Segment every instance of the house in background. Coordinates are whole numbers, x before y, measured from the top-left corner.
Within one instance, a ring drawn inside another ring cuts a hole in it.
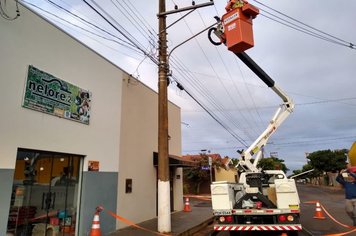
[[[237,183],[239,180],[237,169],[229,157],[224,157],[222,160],[222,164],[225,166],[218,168],[219,167],[214,167],[215,175],[215,181],[226,181],[234,183],[235,182]]]
[[[0,54],[2,58],[0,65],[1,72],[0,83],[1,114],[0,123],[0,236],[9,233],[20,235],[29,235],[35,231],[37,235],[44,235],[47,230],[76,235],[87,235],[91,227],[95,208],[99,205],[137,223],[156,217],[157,195],[157,169],[154,164],[154,154],[157,150],[158,142],[158,96],[154,91],[131,77],[126,72],[69,35],[34,11],[19,4],[20,16],[12,22],[0,17]],[[169,148],[172,155],[179,156],[181,152],[181,127],[180,108],[169,102]],[[183,162],[173,158],[171,167],[172,209],[178,211],[183,209],[182,172]],[[102,213],[100,217],[102,234],[106,235],[110,232],[125,226],[110,215]]]
[[[219,154],[210,154],[200,153],[202,154],[190,155],[184,155],[182,158],[193,161],[197,163],[195,167],[184,169],[185,176],[184,183],[184,187],[185,193],[202,194],[210,194],[210,187],[211,181],[220,181],[237,182],[238,180],[237,170],[232,163],[230,158],[226,157],[222,158]],[[209,158],[212,164],[212,168],[210,172]]]

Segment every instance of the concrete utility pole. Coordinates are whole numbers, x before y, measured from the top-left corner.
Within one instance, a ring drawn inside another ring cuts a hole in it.
[[[158,133],[159,137],[158,138],[158,231],[161,233],[167,233],[171,232],[171,218],[170,214],[171,210],[170,203],[169,153],[168,134],[168,104],[167,87],[169,83],[168,74],[169,68],[169,64],[167,50],[167,36],[166,15],[173,14],[179,12],[191,10],[192,11],[198,8],[209,6],[214,4],[212,0],[210,2],[196,5],[193,0],[193,6],[178,9],[178,7],[174,10],[166,12],[166,7],[165,0],[159,0],[159,11],[158,15],[159,21],[159,38],[158,47],[159,54],[158,87],[158,113],[158,124],[159,128]],[[202,31],[175,47],[173,50],[208,29],[207,27],[206,29]],[[171,26],[183,18],[184,16],[169,26]]]
[[[162,233],[167,233],[171,232],[170,199],[169,165],[169,161],[168,157],[169,153],[168,148],[168,98],[167,94],[168,78],[167,49],[166,19],[166,15],[160,15],[166,11],[165,0],[159,0],[159,43],[158,41],[159,49],[158,92],[159,119],[158,146],[158,231]]]

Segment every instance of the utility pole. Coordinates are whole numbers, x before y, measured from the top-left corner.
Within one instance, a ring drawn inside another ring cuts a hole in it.
[[[167,94],[168,78],[167,49],[166,17],[166,15],[160,15],[166,11],[165,0],[159,0],[159,43],[158,41],[159,49],[158,92],[158,105],[159,119],[158,124],[159,128],[158,137],[158,231],[162,233],[167,233],[171,232],[171,218],[170,213],[171,209],[170,204],[170,193],[169,170],[169,161],[168,157],[169,153],[168,148],[168,98]]]
[[[167,28],[174,24],[184,17],[184,16],[174,23],[167,27],[166,24],[166,17],[167,15],[190,10],[192,11],[198,8],[209,6],[214,4],[212,0],[210,2],[196,5],[194,1],[192,6],[179,9],[176,6],[176,9],[171,11],[166,11],[166,5],[165,0],[159,0],[159,11],[157,15],[159,19],[158,52],[159,50],[158,75],[158,130],[158,204],[158,231],[161,233],[171,233],[171,218],[170,214],[171,210],[170,203],[169,153],[168,134],[168,102],[167,87],[169,84],[168,74],[169,68],[169,64],[167,50]],[[200,32],[176,47],[178,47],[204,31]]]

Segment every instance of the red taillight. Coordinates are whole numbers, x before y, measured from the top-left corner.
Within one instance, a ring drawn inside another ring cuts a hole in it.
[[[233,217],[231,216],[226,216],[225,218],[226,222],[230,222],[229,223],[233,222]]]
[[[229,223],[233,222],[233,216],[221,216],[218,218],[220,223],[225,223],[223,222]]]
[[[287,220],[285,219],[287,219],[285,215],[279,215],[278,217],[278,221],[283,222]]]

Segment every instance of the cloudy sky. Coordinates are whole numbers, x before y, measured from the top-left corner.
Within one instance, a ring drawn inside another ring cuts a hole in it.
[[[275,80],[276,84],[291,97],[296,105],[294,111],[271,138],[265,149],[266,157],[272,153],[285,161],[288,168],[292,170],[301,168],[306,162],[305,154],[319,150],[349,148],[356,139],[356,72],[356,47],[349,43],[356,43],[356,1],[345,1],[318,0],[308,1],[286,0],[250,0],[250,3],[260,8],[260,15],[253,21],[255,46],[245,52]],[[216,47],[209,42],[206,32],[174,50],[169,65],[175,79],[205,108],[200,106],[186,93],[179,90],[174,81],[169,87],[169,99],[180,106],[182,111],[182,134],[183,154],[195,154],[205,150],[234,158],[238,157],[237,149],[244,149],[256,139],[265,128],[281,102],[280,98],[262,82],[233,54],[223,45]],[[158,0],[103,0],[99,1],[61,0],[25,0],[31,7],[138,79],[157,91],[157,67],[142,51],[153,57],[157,57]],[[170,51],[177,45],[215,22],[213,16],[222,16],[225,12],[226,0],[216,0],[215,5],[196,10],[168,29],[168,45]],[[167,10],[173,10],[175,4],[179,7],[191,6],[192,2],[184,0],[166,0]],[[180,13],[167,16],[167,24],[173,23],[186,13]],[[94,11],[91,7],[97,10],[116,26],[116,30]],[[196,4],[208,2],[207,0],[198,0]]]

